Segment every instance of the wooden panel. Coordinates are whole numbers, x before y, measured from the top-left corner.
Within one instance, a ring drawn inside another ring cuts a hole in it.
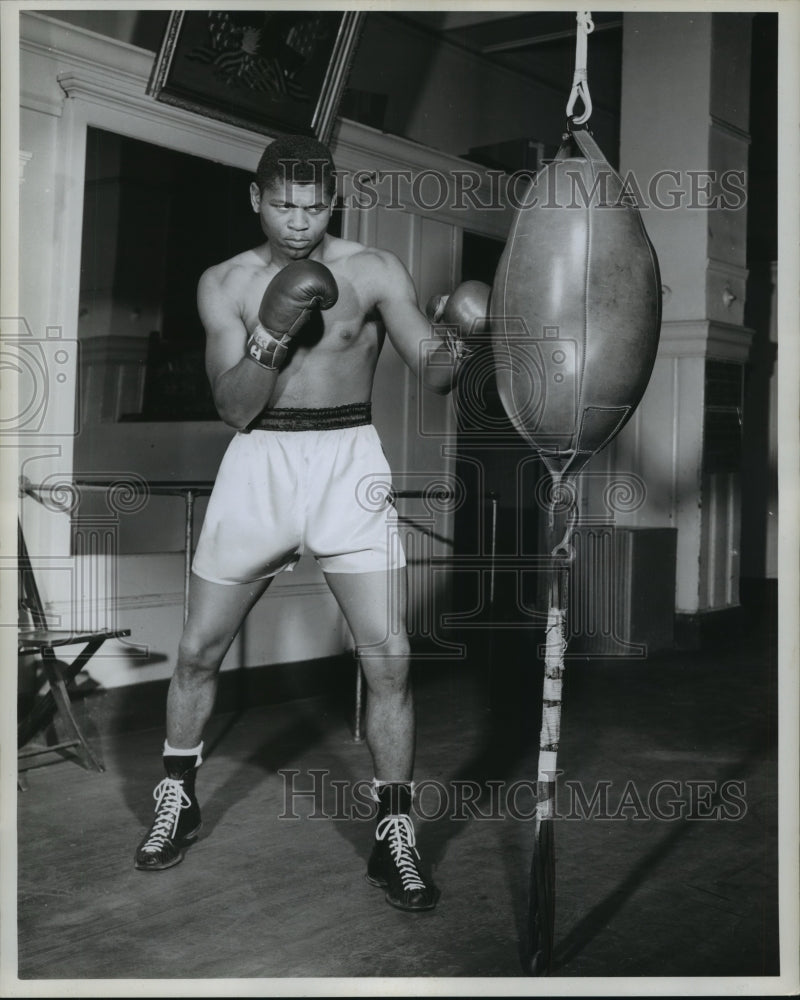
[[[576,554],[571,585],[569,611],[571,653],[643,658],[655,652],[673,648],[673,607],[675,583],[675,548],[677,531],[669,528],[632,529],[598,525],[579,528],[576,538]]]
[[[81,376],[80,381],[81,413],[81,426],[102,422],[117,422],[123,415],[140,414],[144,395],[148,341],[146,337],[134,337],[122,335],[104,335],[80,341]]]
[[[612,517],[621,526],[678,527],[678,552],[677,607],[694,609],[697,601],[697,553],[700,542],[701,520],[697,501],[700,485],[700,465],[702,450],[702,401],[704,381],[704,363],[702,358],[679,358],[659,355],[650,384],[636,413],[607,452],[593,458],[587,472],[584,490],[591,515]],[[643,505],[630,511],[610,511],[603,498],[604,491],[615,478],[624,482],[627,476],[633,488],[644,487]]]
[[[704,518],[700,566],[701,588],[701,608],[717,608],[738,605],[739,547],[740,521],[740,488],[736,473],[718,473],[705,476],[703,482]]]
[[[373,395],[373,420],[380,434],[389,463],[394,472],[408,467],[409,461],[408,430],[412,407],[413,377],[400,357],[392,348],[387,339],[375,375]],[[380,207],[374,212],[374,244],[396,253],[404,263],[408,265],[411,247],[412,217],[404,213],[396,212]]]
[[[414,219],[409,267],[419,292],[419,301],[422,309],[432,294],[450,292],[458,284],[456,255],[461,234],[450,225],[418,216]],[[428,391],[412,379],[412,408],[409,414],[409,439],[408,456],[411,468],[441,469],[444,463],[442,453],[443,445],[454,444],[455,424],[452,398]]]
[[[377,367],[373,396],[373,417],[391,467],[396,488],[403,490],[422,490],[434,483],[448,483],[455,460],[444,451],[455,443],[452,437],[454,424],[451,400],[424,389],[387,341]],[[402,535],[409,562],[409,626],[412,638],[429,639],[439,634],[438,616],[444,610],[449,590],[449,575],[431,574],[430,556],[452,555],[453,523],[452,509],[447,509],[434,515],[417,501],[401,501],[397,505],[402,518]],[[458,236],[451,225],[415,215],[397,212],[380,206],[370,214],[374,221],[374,241],[382,248],[394,251],[407,267],[417,286],[421,306],[436,291],[449,292],[453,286],[455,242]]]

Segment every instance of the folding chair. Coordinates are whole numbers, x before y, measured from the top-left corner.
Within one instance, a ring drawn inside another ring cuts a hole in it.
[[[36,697],[32,706],[18,722],[18,760],[54,753],[78,760],[85,768],[103,772],[104,768],[91,748],[73,712],[70,693],[70,687],[91,658],[107,640],[130,635],[130,629],[114,629],[85,631],[49,628],[20,523],[18,522],[18,561],[20,626],[18,636],[18,654],[37,654],[41,656],[41,665],[49,689]],[[67,731],[67,738],[55,743],[43,744],[31,743],[57,716]],[[83,645],[82,649],[70,664],[56,658],[56,648]],[[78,747],[78,755],[62,753]]]

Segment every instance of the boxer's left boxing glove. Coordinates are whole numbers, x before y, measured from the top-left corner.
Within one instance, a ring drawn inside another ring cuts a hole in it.
[[[491,291],[490,286],[480,281],[465,281],[450,295],[435,295],[429,301],[426,307],[426,314],[433,324],[445,327],[444,334],[447,345],[455,360],[461,360],[469,355],[468,339],[476,330],[482,326],[487,316]]]
[[[259,309],[259,322],[247,342],[247,356],[263,367],[273,370],[279,369],[285,362],[291,340],[302,329],[313,309],[330,309],[338,300],[338,288],[333,274],[321,263],[308,259],[287,264],[272,280],[264,293]]]

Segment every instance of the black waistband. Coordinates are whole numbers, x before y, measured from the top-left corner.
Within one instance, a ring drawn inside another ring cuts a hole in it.
[[[346,428],[372,424],[371,403],[356,403],[332,407],[314,408],[274,408],[263,411],[250,425],[249,430],[303,431]]]

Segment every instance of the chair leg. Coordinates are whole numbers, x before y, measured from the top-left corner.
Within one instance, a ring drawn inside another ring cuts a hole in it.
[[[65,684],[59,663],[52,648],[42,649],[42,660],[43,668],[56,704],[60,713],[79,742],[91,767],[100,772],[105,770],[95,755],[87,741],[73,713],[70,697]]]

